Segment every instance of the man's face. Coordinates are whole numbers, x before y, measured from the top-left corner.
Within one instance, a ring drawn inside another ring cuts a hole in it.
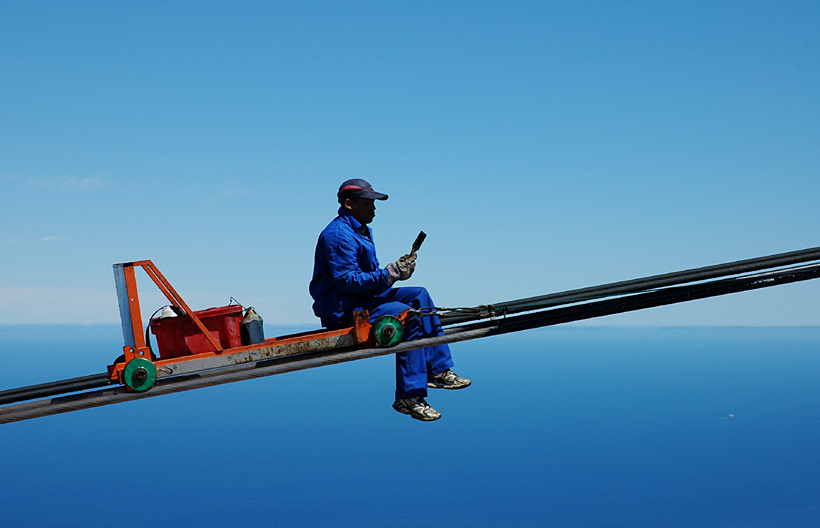
[[[345,209],[358,221],[362,224],[367,224],[371,223],[375,216],[375,212],[376,208],[374,199],[356,198],[346,198],[344,204]]]

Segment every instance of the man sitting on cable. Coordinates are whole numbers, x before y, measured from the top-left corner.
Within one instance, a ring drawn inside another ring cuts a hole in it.
[[[397,315],[409,308],[418,309],[435,305],[424,287],[392,287],[395,282],[410,278],[415,268],[416,255],[407,255],[381,269],[376,254],[372,231],[368,226],[375,217],[375,200],[386,200],[389,196],[374,191],[369,183],[361,179],[351,179],[342,184],[337,195],[340,206],[337,217],[322,231],[316,247],[313,277],[310,284],[310,294],[314,300],[313,309],[324,327],[334,329],[353,325],[353,311],[368,310],[371,322],[383,315]],[[453,364],[448,345],[444,344],[396,354],[396,391],[393,409],[419,420],[430,421],[439,419],[442,415],[426,403],[427,388],[461,389],[470,385],[470,380],[459,377],[452,370]],[[405,341],[443,335],[438,316],[411,317],[405,324]]]

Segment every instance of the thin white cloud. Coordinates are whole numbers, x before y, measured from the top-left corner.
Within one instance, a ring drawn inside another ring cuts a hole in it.
[[[20,181],[20,179],[19,175],[8,172],[4,174],[0,174],[0,182],[9,182],[13,183],[19,181]]]
[[[20,183],[48,190],[79,190],[84,191],[100,189],[107,187],[106,181],[101,177],[86,177],[82,178],[74,177],[64,177],[42,178],[31,177],[23,178],[16,174],[7,173],[0,176],[0,182],[11,183]]]
[[[107,290],[91,288],[53,287],[36,287],[6,286],[0,285],[0,324],[23,324],[30,323],[61,324],[68,323],[73,324],[114,323],[119,322],[119,315],[116,294],[113,287]]]
[[[56,242],[68,240],[67,239],[66,237],[47,236],[45,237],[41,237],[39,240],[42,242]]]
[[[40,180],[30,179],[32,184],[45,189],[56,190],[69,190],[73,189],[80,190],[91,190],[105,188],[105,183],[102,179],[94,177],[79,178],[75,177],[57,177],[46,180]]]

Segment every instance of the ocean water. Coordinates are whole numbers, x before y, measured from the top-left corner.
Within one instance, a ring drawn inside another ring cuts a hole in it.
[[[558,327],[452,345],[457,373],[473,379],[473,386],[463,391],[432,391],[428,401],[444,415],[438,422],[421,423],[392,411],[393,357],[366,360],[0,426],[0,523],[4,526],[118,526],[131,523],[158,526],[357,526],[414,527],[423,525],[601,527],[820,527],[820,328],[604,328]],[[0,327],[0,389],[101,372],[122,348],[118,327]]]

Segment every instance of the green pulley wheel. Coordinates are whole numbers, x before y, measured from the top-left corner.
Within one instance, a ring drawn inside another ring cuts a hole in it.
[[[125,367],[123,374],[125,384],[134,391],[145,391],[151,388],[157,379],[157,373],[156,366],[149,360],[142,358],[134,358]]]
[[[402,341],[404,334],[403,326],[400,320],[392,316],[381,316],[373,324],[371,328],[371,338],[375,345],[379,347],[391,347],[397,345]]]

